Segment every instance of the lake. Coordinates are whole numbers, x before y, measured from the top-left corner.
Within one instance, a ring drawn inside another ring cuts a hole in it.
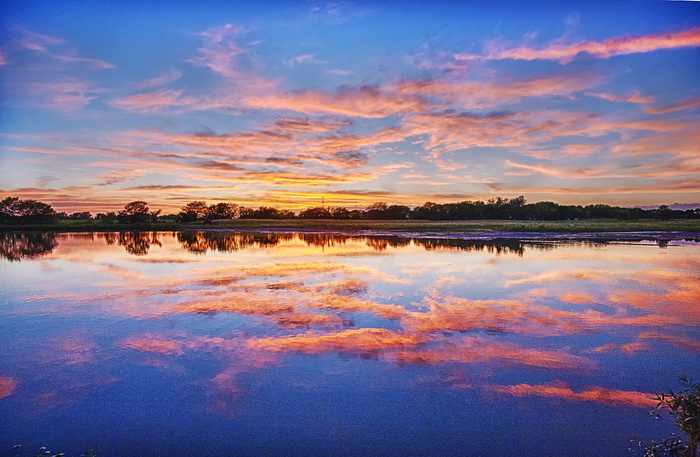
[[[648,235],[593,237],[524,235],[518,238],[278,232],[185,231],[179,232],[56,234],[42,233],[0,234],[0,427],[0,455],[12,455],[12,445],[22,444],[20,455],[32,455],[41,446],[76,456],[98,447],[102,456],[270,455],[491,456],[628,456],[631,437],[660,441],[676,429],[670,418],[650,418],[654,393],[678,387],[678,375],[700,375],[700,240],[673,236],[662,241]]]

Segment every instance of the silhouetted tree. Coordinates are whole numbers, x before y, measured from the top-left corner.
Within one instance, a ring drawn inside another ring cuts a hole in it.
[[[210,205],[207,209],[207,218],[212,219],[231,219],[236,217],[238,206],[232,203],[222,203],[224,202]]]
[[[181,209],[180,213],[178,213],[178,219],[183,222],[191,222],[202,219],[206,216],[208,211],[208,207],[205,201],[193,201],[188,203],[183,207]]]
[[[306,219],[328,219],[332,218],[331,212],[328,208],[324,207],[316,207],[312,208],[309,208],[299,213],[299,218]]]
[[[48,204],[34,200],[22,200],[17,197],[7,197],[0,202],[0,222],[21,223],[50,223],[56,221],[57,215],[53,208]]]
[[[160,210],[154,212],[150,212],[146,201],[134,201],[125,205],[123,210],[118,213],[118,218],[121,222],[134,223],[141,223],[156,220]]]

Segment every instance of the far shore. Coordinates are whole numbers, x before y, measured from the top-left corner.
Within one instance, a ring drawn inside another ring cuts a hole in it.
[[[98,220],[63,220],[53,224],[11,225],[0,225],[1,232],[27,231],[68,232],[166,231],[195,230],[279,230],[355,232],[378,231],[392,233],[412,233],[489,235],[501,232],[505,234],[522,232],[563,233],[658,232],[687,232],[700,236],[700,219],[680,219],[666,220],[644,219],[634,220],[598,219],[551,221],[507,220],[470,220],[448,221],[408,220],[347,220],[325,219],[227,219],[210,221],[184,223],[170,220],[139,224],[106,223]]]

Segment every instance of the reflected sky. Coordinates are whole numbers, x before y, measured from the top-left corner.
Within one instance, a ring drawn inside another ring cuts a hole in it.
[[[542,455],[542,449],[557,455],[622,455],[634,434],[648,440],[666,437],[673,424],[648,418],[654,392],[675,386],[678,374],[694,375],[700,360],[700,244],[693,241],[567,241],[364,236],[332,233],[220,232],[171,232],[2,235],[0,348],[0,453],[21,442],[30,448],[47,446],[77,455],[97,445],[108,455],[157,455],[166,446],[172,456],[201,453],[341,455],[364,452],[376,455],[501,455],[504,448],[517,455]]]

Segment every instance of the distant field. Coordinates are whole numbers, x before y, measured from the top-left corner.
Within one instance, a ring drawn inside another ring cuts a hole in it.
[[[597,220],[563,221],[520,221],[498,220],[468,221],[438,221],[404,220],[380,221],[354,220],[237,220],[215,221],[210,225],[202,225],[201,227],[240,229],[247,228],[286,228],[312,230],[340,230],[344,231],[371,230],[450,232],[508,231],[512,232],[525,231],[585,232],[648,231],[700,231],[700,220],[676,220],[662,221],[652,220],[624,221],[599,219]]]
[[[79,231],[136,231],[202,229],[276,229],[354,231],[367,230],[379,230],[403,232],[429,232],[448,233],[501,231],[514,232],[622,232],[649,231],[677,231],[700,232],[700,219],[684,219],[664,221],[649,219],[626,221],[603,219],[596,219],[573,221],[522,221],[500,220],[454,221],[390,220],[386,221],[364,220],[320,220],[300,219],[278,220],[246,219],[220,220],[210,222],[182,223],[167,221],[137,225],[115,224],[107,224],[92,220],[65,220],[53,225],[11,226],[1,226],[0,230],[6,231],[27,230],[56,231],[62,232]]]

